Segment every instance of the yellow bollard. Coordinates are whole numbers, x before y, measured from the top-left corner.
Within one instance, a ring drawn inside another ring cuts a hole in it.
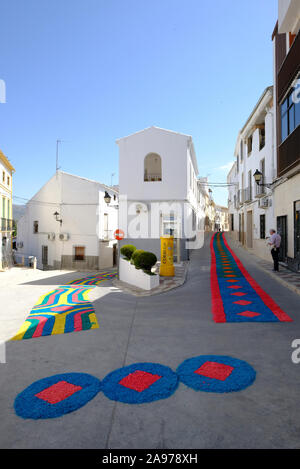
[[[169,277],[170,276],[174,276],[175,274],[175,268],[173,264],[173,254],[174,240],[173,236],[163,236],[159,239],[161,239],[161,256],[160,275],[163,276]]]

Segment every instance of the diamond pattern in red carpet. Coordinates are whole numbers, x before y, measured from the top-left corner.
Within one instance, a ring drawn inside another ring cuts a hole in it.
[[[148,388],[155,382],[161,378],[161,376],[147,372],[139,370],[136,370],[136,371],[123,378],[119,383],[119,384],[124,385],[123,386],[136,391],[141,392]]]
[[[58,383],[54,384],[35,395],[37,397],[51,404],[55,404],[63,400],[72,395],[76,392],[82,389],[82,387],[74,385],[65,381],[59,381]]]
[[[250,311],[243,311],[245,312],[237,313],[237,314],[241,316],[250,317],[250,318],[253,317],[260,316],[261,314],[256,312]]]
[[[234,368],[231,366],[215,362],[209,361],[208,361],[201,365],[200,369],[195,370],[195,373],[211,378],[216,379],[221,381],[225,381],[232,372]]]

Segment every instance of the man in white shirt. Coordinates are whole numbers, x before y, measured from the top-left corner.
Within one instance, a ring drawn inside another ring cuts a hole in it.
[[[274,265],[274,271],[279,271],[279,250],[281,242],[281,238],[279,234],[273,229],[271,229],[270,232],[270,238],[268,243],[271,247],[271,254],[273,259]]]

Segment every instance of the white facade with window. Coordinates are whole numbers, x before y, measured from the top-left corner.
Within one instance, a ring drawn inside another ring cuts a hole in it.
[[[38,192],[27,204],[24,216],[18,221],[18,230],[16,258],[18,262],[26,261],[30,255],[37,258],[37,266],[41,269],[53,268],[58,269],[93,270],[111,267],[116,259],[116,242],[113,237],[118,225],[118,195],[117,191],[100,183],[66,173],[59,170]],[[109,207],[104,199],[105,191],[112,198]]]
[[[186,241],[195,231],[203,218],[197,179],[198,169],[192,137],[153,126],[118,140],[119,152],[120,227],[125,232],[125,237],[121,244],[133,244],[138,248],[154,252],[160,259],[160,236],[170,234],[174,235],[174,258],[177,262],[187,259],[188,253]]]
[[[282,238],[280,254],[280,260],[286,263],[293,270],[300,272],[300,59],[300,0],[278,0],[278,22],[272,35],[274,52],[273,57],[274,85],[274,101],[277,106],[276,123],[277,134],[273,144],[277,147],[278,179],[274,192],[274,200],[276,224]]]
[[[13,229],[12,210],[12,178],[14,171],[14,169],[10,162],[0,149],[0,269],[12,266],[12,233]]]
[[[229,224],[231,232],[235,239],[239,240],[243,246],[254,251],[257,256],[270,260],[270,255],[266,239],[269,235],[269,229],[275,228],[273,190],[262,184],[272,184],[276,177],[276,153],[274,147],[274,122],[273,87],[268,87],[263,93],[248,119],[238,135],[235,148],[235,162],[228,175],[227,180],[229,184]],[[255,170],[262,172],[261,185],[257,185],[254,179]]]
[[[228,231],[229,227],[228,218],[228,208],[223,206],[217,205],[215,207],[215,230],[220,231]]]

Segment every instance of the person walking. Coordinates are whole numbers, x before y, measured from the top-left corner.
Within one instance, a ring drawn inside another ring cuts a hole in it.
[[[281,243],[281,237],[274,229],[270,229],[270,238],[268,243],[271,247],[271,254],[273,259],[274,267],[273,271],[279,271],[279,250]]]

